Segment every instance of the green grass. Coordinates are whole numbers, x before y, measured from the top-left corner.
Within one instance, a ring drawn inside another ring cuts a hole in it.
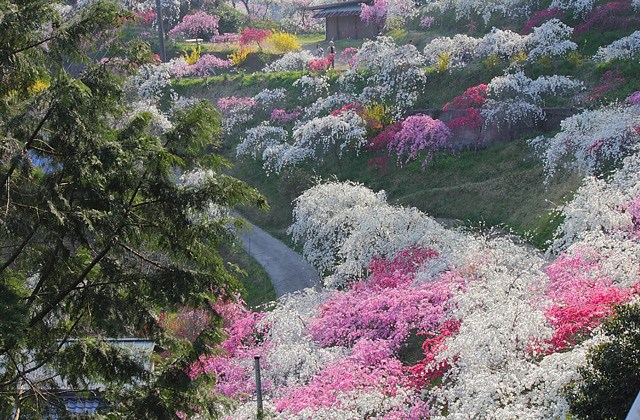
[[[569,174],[559,174],[545,187],[542,164],[527,145],[525,139],[475,152],[471,151],[439,159],[423,171],[419,160],[400,167],[393,159],[388,164],[386,172],[370,167],[369,160],[373,155],[365,153],[359,157],[342,158],[343,173],[335,176],[340,180],[351,180],[363,183],[374,191],[385,190],[390,204],[415,207],[424,212],[447,223],[462,226],[472,226],[480,223],[508,228],[540,248],[549,240],[560,220],[549,217],[549,212],[569,199],[581,182],[580,176]],[[286,228],[291,224],[292,201],[305,188],[313,183],[312,178],[314,174],[326,179],[332,177],[338,171],[335,161],[328,161],[320,165],[308,165],[284,174],[266,177],[259,162],[247,160],[237,162],[233,170],[235,175],[259,189],[267,198],[271,208],[267,214],[247,209],[243,212],[248,218],[280,239],[287,241]]]

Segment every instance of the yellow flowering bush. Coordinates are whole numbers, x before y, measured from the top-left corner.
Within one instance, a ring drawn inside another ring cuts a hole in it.
[[[285,53],[296,50],[300,50],[301,48],[300,44],[297,41],[296,35],[284,32],[274,32],[271,37],[270,40],[276,52],[281,53]]]

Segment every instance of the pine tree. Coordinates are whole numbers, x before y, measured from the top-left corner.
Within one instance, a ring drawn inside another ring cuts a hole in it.
[[[216,251],[217,244],[234,238],[232,227],[242,225],[239,219],[210,215],[211,205],[227,207],[242,203],[266,207],[263,197],[246,184],[225,174],[228,162],[210,151],[219,143],[220,128],[218,112],[205,102],[176,114],[173,128],[162,135],[150,127],[151,114],[127,115],[122,76],[149,60],[149,49],[143,45],[104,41],[129,15],[112,4],[98,2],[66,17],[48,0],[18,0],[0,3],[0,294],[0,418],[37,418],[52,407],[62,407],[56,390],[61,380],[79,390],[88,381],[104,384],[104,412],[115,418],[171,418],[177,410],[189,412],[196,406],[211,412],[219,402],[188,378],[184,369],[200,355],[210,352],[220,334],[216,328],[206,328],[194,342],[175,346],[157,324],[159,312],[181,306],[206,307],[213,301],[232,298],[239,286]],[[169,350],[151,373],[106,338],[145,336]],[[186,185],[176,182],[178,174],[197,169],[208,170],[197,185]],[[45,366],[53,377],[43,375]]]

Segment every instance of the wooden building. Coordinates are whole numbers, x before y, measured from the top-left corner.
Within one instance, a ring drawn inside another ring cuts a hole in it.
[[[368,24],[360,19],[361,3],[371,4],[373,0],[351,0],[342,2],[308,7],[308,10],[315,11],[314,18],[325,18],[326,23],[325,36],[326,40],[348,39],[362,39],[366,38],[373,39],[379,34],[380,29],[379,25],[374,22]]]

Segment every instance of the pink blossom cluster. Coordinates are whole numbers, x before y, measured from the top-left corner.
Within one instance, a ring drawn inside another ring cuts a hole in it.
[[[386,0],[375,0],[373,5],[369,5],[362,3],[361,7],[362,7],[361,11],[360,18],[368,24],[375,23],[381,25],[384,21],[385,17],[387,14],[387,10],[388,4]]]
[[[250,97],[246,97],[236,98],[234,95],[229,97],[225,97],[218,99],[217,104],[218,109],[225,115],[226,113],[230,113],[239,108],[246,109],[252,109],[256,107],[256,102]]]
[[[607,30],[627,29],[632,27],[636,27],[640,25],[640,18],[635,14],[630,0],[621,0],[598,5],[595,9],[587,14],[584,19],[585,21],[574,28],[574,34],[578,35],[583,32],[596,29],[601,33]]]
[[[375,257],[369,268],[371,273],[368,279],[355,282],[348,291],[335,291],[328,300],[320,309],[320,314],[309,323],[309,334],[323,346],[339,345],[350,347],[362,340],[378,341],[394,352],[400,348],[413,330],[421,332],[432,331],[438,326],[445,315],[445,304],[450,297],[448,285],[435,282],[427,284],[414,285],[415,268],[438,256],[433,250],[420,247],[413,247],[401,252],[393,261]]]
[[[418,158],[422,152],[426,154],[422,167],[424,168],[435,159],[437,152],[452,152],[453,148],[448,141],[451,135],[451,130],[440,120],[434,119],[427,115],[418,114],[410,116],[401,123],[401,128],[394,136],[388,146],[389,152],[397,154],[399,160],[406,156],[404,163],[407,163]]]
[[[202,356],[189,367],[188,375],[192,379],[204,374],[212,374],[219,378],[215,391],[232,398],[239,398],[250,395],[256,387],[250,375],[252,366],[246,365],[245,360],[253,361],[254,356],[259,355],[264,349],[260,350],[258,334],[259,333],[258,324],[265,314],[248,310],[241,299],[237,302],[217,303],[214,308],[223,320],[223,331],[227,337],[219,346],[221,353],[210,356]],[[270,384],[265,383],[266,390]]]
[[[274,109],[271,114],[270,119],[271,124],[278,124],[282,125],[295,120],[299,117],[301,113],[299,106],[297,109],[289,113],[288,113],[283,109]]]
[[[555,262],[546,268],[546,272],[550,280],[547,295],[553,302],[545,308],[545,315],[554,330],[553,336],[549,341],[552,351],[560,351],[568,347],[575,345],[577,341],[584,340],[593,329],[598,326],[603,319],[613,313],[613,307],[627,301],[635,290],[620,287],[615,285],[601,273],[601,264],[605,257],[587,249],[581,249],[569,256],[565,254],[559,256]]]
[[[201,56],[195,64],[190,65],[183,61],[177,62],[171,69],[171,73],[178,78],[181,78],[190,76],[205,77],[215,75],[215,69],[226,68],[234,66],[232,59],[223,60],[211,54],[206,54]]]
[[[342,64],[347,64],[350,68],[354,68],[356,64],[356,59],[355,59],[357,52],[358,54],[359,49],[355,47],[348,47],[343,50],[340,54],[341,58],[338,58],[338,62]]]
[[[434,22],[435,22],[435,18],[432,16],[424,16],[421,20],[419,25],[428,29],[430,29]]]
[[[141,12],[134,11],[135,20],[138,25],[145,26],[149,26],[156,20],[157,14],[154,9],[148,9],[148,10]]]
[[[640,91],[633,92],[630,96],[625,99],[624,103],[629,105],[636,106],[640,106]]]
[[[197,38],[208,39],[212,36],[218,35],[218,25],[220,17],[216,15],[210,15],[202,11],[200,11],[190,15],[186,15],[181,22],[169,31],[169,34],[175,36],[181,36]]]

